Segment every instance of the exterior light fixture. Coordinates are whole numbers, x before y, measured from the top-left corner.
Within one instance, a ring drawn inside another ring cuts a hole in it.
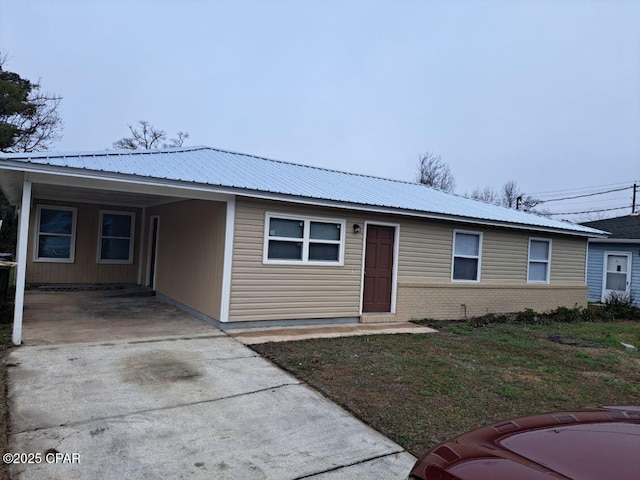
[[[353,233],[355,234],[359,234],[361,231],[361,226],[358,224],[354,224],[353,227]]]

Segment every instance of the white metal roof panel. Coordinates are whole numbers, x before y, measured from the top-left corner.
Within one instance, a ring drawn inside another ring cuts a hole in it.
[[[349,173],[267,159],[249,155],[229,152],[207,147],[190,147],[159,150],[76,152],[65,153],[39,152],[20,154],[0,154],[0,164],[12,161],[43,166],[57,170],[75,169],[156,179],[195,183],[205,185],[333,201],[366,206],[382,207],[404,211],[408,214],[412,212],[453,216],[482,221],[521,225],[585,234],[600,235],[601,231],[580,225],[551,219],[537,215],[493,205],[440,191],[418,184]]]

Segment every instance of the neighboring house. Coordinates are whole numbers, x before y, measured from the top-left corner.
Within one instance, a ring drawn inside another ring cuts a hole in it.
[[[136,283],[153,288],[158,296],[201,316],[222,328],[300,323],[399,321],[426,317],[445,319],[530,308],[541,311],[561,306],[586,305],[585,265],[587,238],[602,235],[599,230],[479,202],[416,184],[316,168],[201,147],[148,151],[109,151],[81,153],[0,154],[0,187],[13,205],[21,205],[14,342],[20,338],[24,284],[91,283]]]
[[[610,232],[611,236],[605,239],[593,239],[589,241],[588,250],[587,281],[589,290],[588,297],[590,302],[604,302],[608,296],[613,293],[629,295],[634,299],[636,305],[640,306],[640,217],[637,213],[631,215],[589,222],[584,223],[583,225]]]

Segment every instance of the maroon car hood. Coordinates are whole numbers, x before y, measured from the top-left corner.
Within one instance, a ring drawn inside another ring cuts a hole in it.
[[[640,476],[640,407],[605,407],[600,409],[553,413],[519,418],[482,428],[463,435],[434,449],[420,459],[412,471],[416,477],[430,480],[547,480],[554,479],[597,480],[611,479],[622,480],[638,480]]]

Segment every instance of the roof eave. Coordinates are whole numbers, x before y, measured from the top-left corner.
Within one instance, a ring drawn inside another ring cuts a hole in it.
[[[345,208],[361,211],[401,215],[439,220],[460,222],[475,225],[484,225],[488,226],[593,238],[606,238],[607,232],[596,230],[589,227],[591,231],[581,231],[540,226],[522,223],[517,223],[461,216],[375,205],[346,202],[337,200],[298,196],[284,193],[264,191],[251,190],[240,187],[233,187],[142,176],[101,170],[92,170],[63,166],[47,165],[4,159],[0,165],[0,169],[38,174],[47,174],[68,177],[94,179],[108,181],[132,183],[143,185],[153,185],[158,187],[177,188],[191,190],[208,191],[215,194],[232,195],[239,195],[254,198],[285,201],[309,205]]]
[[[627,239],[621,238],[590,238],[588,243],[595,243],[622,244],[640,244],[640,239],[636,238],[631,238]]]

